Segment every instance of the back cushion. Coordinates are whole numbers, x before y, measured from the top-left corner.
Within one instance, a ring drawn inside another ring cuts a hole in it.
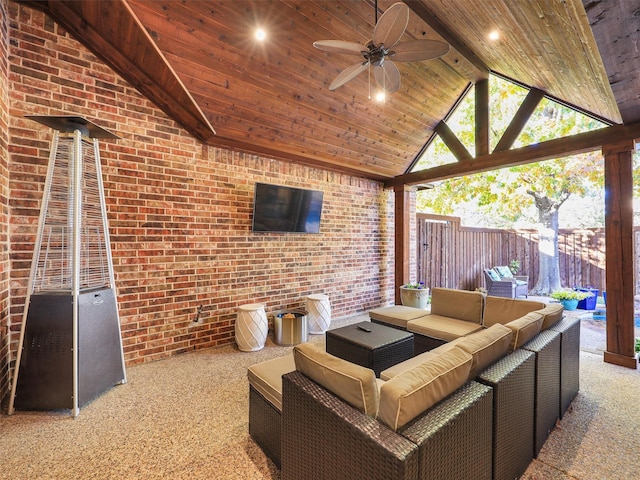
[[[378,410],[379,392],[374,371],[339,358],[328,353],[309,343],[303,343],[294,347],[293,352],[296,369],[358,410],[371,416],[375,416]]]
[[[471,355],[473,359],[469,379],[473,379],[483,371],[502,357],[508,352],[511,342],[513,334],[512,329],[500,324],[496,324],[488,328],[459,339],[455,345]]]
[[[509,267],[505,266],[497,266],[493,268],[498,274],[501,278],[513,278],[513,275]]]
[[[513,299],[491,296],[487,296],[485,302],[483,325],[489,327],[497,323],[504,324],[521,317],[531,312],[544,308],[545,304],[541,302]]]
[[[507,323],[505,326],[511,329],[513,333],[513,336],[511,341],[509,350],[512,351],[520,347],[540,332],[543,318],[542,315],[536,312],[532,312],[520,318]]]
[[[562,319],[563,315],[564,309],[563,305],[559,303],[551,303],[544,308],[540,310],[535,311],[543,315],[543,321],[541,329],[543,331],[549,328]]]
[[[481,324],[484,305],[484,296],[482,293],[462,290],[441,288],[432,288],[431,313],[433,314]]]
[[[491,269],[484,269],[484,272],[494,281],[500,281],[501,278],[495,270]]]
[[[392,378],[382,385],[380,392],[380,403],[378,415],[379,420],[395,430],[400,428],[466,383],[471,367],[472,359],[471,355],[456,347],[435,357]]]

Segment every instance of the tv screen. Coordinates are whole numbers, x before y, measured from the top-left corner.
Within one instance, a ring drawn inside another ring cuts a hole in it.
[[[253,219],[252,230],[256,232],[288,232],[319,233],[323,199],[323,191],[302,189],[262,183],[256,183],[254,199]]]

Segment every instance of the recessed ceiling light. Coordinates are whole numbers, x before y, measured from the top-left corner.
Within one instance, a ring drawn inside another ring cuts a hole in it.
[[[490,32],[488,36],[489,40],[494,41],[498,40],[500,38],[500,34],[498,30],[494,30]]]
[[[255,32],[255,38],[259,41],[264,41],[266,38],[266,31],[262,28],[257,28]]]

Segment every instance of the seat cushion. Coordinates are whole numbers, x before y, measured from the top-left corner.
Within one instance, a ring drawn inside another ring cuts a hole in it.
[[[386,381],[408,370],[436,357],[440,352],[436,353],[436,350],[443,347],[453,348],[455,342],[449,342],[436,349],[422,353],[397,364],[385,370],[381,371],[380,375],[380,379]]]
[[[511,329],[513,333],[513,336],[510,345],[509,352],[519,348],[532,338],[536,336],[540,331],[542,325],[543,317],[540,313],[532,312],[520,318],[507,323],[505,326]]]
[[[248,370],[248,379],[250,384],[267,400],[276,408],[282,412],[282,375],[296,370],[293,355],[290,354],[285,356],[272,359],[249,367]]]
[[[399,305],[392,306],[371,310],[369,313],[369,317],[373,320],[386,323],[392,325],[405,329],[407,322],[421,317],[429,313],[428,311],[417,308]]]
[[[439,355],[388,380],[380,389],[380,405],[378,415],[379,420],[395,430],[403,426],[466,383],[471,366],[472,356],[460,349],[456,347]]]
[[[309,343],[304,343],[294,347],[293,354],[296,369],[358,410],[370,416],[375,416],[378,410],[379,392],[375,374],[373,370],[347,361],[334,356]]]
[[[439,288],[432,288],[431,313],[437,315],[475,323],[481,324],[484,306],[484,294],[474,291],[468,291],[455,289]]]
[[[430,314],[415,320],[412,320],[407,323],[407,330],[411,332],[446,341],[451,341],[457,338],[462,337],[482,329],[481,325],[477,323],[433,314]]]
[[[485,302],[483,325],[487,328],[497,323],[504,324],[521,317],[532,311],[539,310],[545,308],[546,304],[541,302],[521,299],[513,299],[501,297],[487,296]]]
[[[512,329],[500,324],[496,324],[488,328],[471,334],[458,340],[455,344],[463,350],[472,355],[473,360],[469,377],[469,379],[473,379],[488,367],[508,353],[513,334]]]
[[[535,311],[543,315],[543,321],[541,331],[545,330],[552,326],[562,319],[563,315],[564,309],[563,305],[559,303],[551,303],[544,308],[540,310]]]

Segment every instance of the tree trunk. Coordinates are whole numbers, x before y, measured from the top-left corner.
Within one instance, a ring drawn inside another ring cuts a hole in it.
[[[540,223],[539,230],[539,275],[536,283],[534,287],[530,289],[530,293],[536,295],[547,295],[561,287],[560,280],[558,244],[558,231],[559,227],[558,214],[558,210],[560,206],[567,199],[565,198],[560,202],[556,202],[546,197],[541,197],[532,194],[534,197],[539,216]]]

